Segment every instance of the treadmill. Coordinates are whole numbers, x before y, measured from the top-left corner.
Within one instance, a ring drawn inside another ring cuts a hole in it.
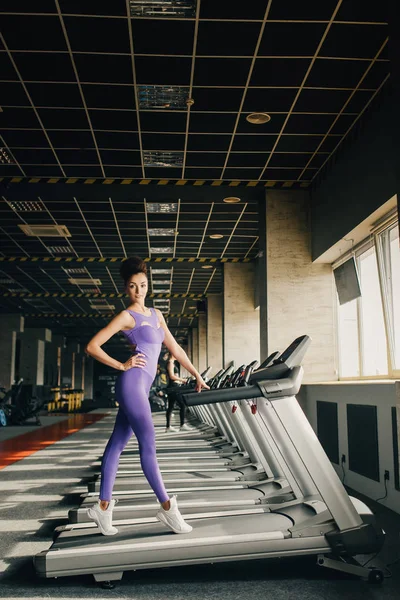
[[[191,533],[179,536],[169,532],[160,524],[147,523],[124,527],[115,537],[102,536],[97,530],[86,531],[72,530],[69,535],[57,538],[49,550],[38,553],[33,559],[37,575],[44,577],[56,577],[92,573],[96,581],[105,582],[121,579],[124,571],[151,568],[300,555],[317,555],[317,564],[364,577],[374,582],[383,580],[383,573],[377,569],[371,570],[355,561],[355,555],[379,552],[384,542],[384,534],[378,526],[372,513],[364,503],[349,497],[294,396],[300,389],[303,373],[301,362],[311,340],[306,335],[295,340],[272,367],[254,372],[248,387],[238,390],[219,390],[184,396],[188,405],[215,403],[245,398],[258,399],[258,411],[275,440],[280,451],[280,459],[286,463],[289,470],[292,487],[300,489],[301,497],[280,505],[269,505],[264,513],[241,516],[208,515],[190,521],[194,528]]]
[[[241,438],[245,439],[243,449],[248,452],[237,452],[230,457],[235,461],[249,461],[260,464],[265,474],[261,480],[256,482],[246,481],[242,478],[226,487],[222,487],[206,479],[203,487],[188,488],[184,480],[168,484],[169,492],[179,494],[179,504],[182,514],[186,516],[201,511],[211,512],[217,510],[232,511],[244,506],[248,508],[271,502],[280,502],[287,501],[295,497],[279,462],[268,440],[268,433],[260,420],[252,412],[246,401],[242,401],[234,416],[230,408],[227,415],[237,422],[237,430],[242,429]],[[152,491],[126,489],[125,495],[123,490],[114,490],[113,495],[118,501],[114,509],[114,521],[116,525],[137,518],[153,518],[159,506]],[[55,534],[73,528],[76,523],[88,523],[87,509],[97,497],[98,493],[90,493],[81,495],[82,505],[69,511],[69,525],[64,525],[57,528]],[[254,366],[254,362],[246,370],[243,382],[245,384]],[[234,495],[225,493],[232,487],[236,490]],[[204,406],[206,412],[217,405]],[[269,362],[264,361],[264,365],[272,363],[272,358]],[[135,480],[130,485],[135,488]],[[274,353],[273,358],[279,353]],[[91,487],[93,482],[88,482]]]

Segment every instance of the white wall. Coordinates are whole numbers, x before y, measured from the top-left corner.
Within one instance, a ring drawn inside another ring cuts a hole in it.
[[[317,401],[334,402],[338,404],[339,456],[346,455],[345,472],[345,484],[372,499],[378,499],[385,495],[384,471],[389,470],[391,478],[387,482],[388,495],[386,499],[379,502],[400,514],[400,491],[395,489],[394,476],[394,459],[392,433],[392,422],[391,411],[392,407],[398,405],[398,423],[400,410],[400,385],[398,381],[396,395],[396,382],[380,383],[334,383],[327,385],[314,384],[303,386],[302,393],[306,400],[304,408],[307,417],[317,434]],[[347,426],[347,404],[373,405],[377,407],[379,460],[380,482],[374,481],[348,469],[349,460]],[[342,467],[332,464],[340,477],[343,476]]]

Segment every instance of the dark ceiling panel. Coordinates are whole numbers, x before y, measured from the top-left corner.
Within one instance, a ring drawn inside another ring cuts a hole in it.
[[[102,85],[91,84],[82,86],[86,104],[90,108],[108,108],[117,110],[122,109],[135,109],[136,107],[134,87],[133,86]]]
[[[203,86],[207,85],[214,86],[245,86],[251,64],[251,60],[246,58],[244,59],[237,59],[197,58],[194,80],[194,86]]]
[[[194,22],[189,21],[131,19],[132,25],[134,50],[136,54],[142,54],[181,55],[187,55],[191,56],[193,52]]]
[[[83,108],[82,100],[78,85],[75,83],[68,84],[62,83],[28,83],[27,88],[30,95],[35,106],[50,107],[70,107]]]
[[[349,88],[354,89],[358,84],[368,65],[363,61],[347,60],[339,61],[318,59],[314,64],[307,79],[307,86],[334,88]]]
[[[130,49],[127,20],[123,19],[103,18],[71,17],[63,17],[71,47],[73,52],[85,52],[126,53],[130,54]]]
[[[192,113],[190,121],[190,132],[195,133],[201,133],[207,131],[225,133],[231,133],[234,127],[236,119],[236,114],[200,113]]]
[[[66,130],[64,131],[50,131],[48,135],[54,147],[59,148],[70,148],[81,149],[93,148],[94,146],[93,138],[91,132],[87,131],[70,131]]]
[[[270,151],[273,147],[276,139],[276,135],[236,135],[233,143],[232,150],[240,152],[241,151]]]
[[[252,86],[268,86],[279,87],[292,86],[296,87],[300,85],[305,75],[307,69],[310,63],[310,59],[274,59],[258,58],[255,64],[250,84]]]
[[[96,131],[96,137],[97,143],[99,148],[120,149],[139,149],[139,139],[138,134],[133,132],[111,131]]]
[[[236,112],[239,108],[242,98],[244,89],[231,88],[223,89],[194,87],[192,96],[195,102],[192,112],[201,111],[231,111]]]
[[[381,22],[386,23],[388,18],[388,2],[366,2],[363,0],[352,0],[349,2],[343,2],[340,7],[336,18],[337,20],[367,22]]]
[[[113,2],[109,2],[108,0],[87,0],[83,3],[79,0],[59,0],[61,9],[64,14],[79,14],[92,15],[115,16],[127,16],[126,7],[126,0],[113,0]]]
[[[302,2],[298,2],[298,0],[285,0],[285,3],[277,2],[272,2],[271,9],[269,13],[269,19],[274,20],[287,20],[289,15],[292,20],[319,21],[330,20],[337,5],[337,0],[325,0],[323,3],[318,0],[303,0]]]
[[[290,134],[304,134],[308,133],[317,134],[325,134],[333,122],[335,117],[334,115],[326,115],[314,114],[310,115],[302,114],[292,114],[289,119],[285,129],[285,133]]]
[[[146,111],[141,111],[140,116],[141,130],[144,132],[180,132],[184,133],[186,129],[186,123],[187,117],[186,112],[182,113]]]
[[[76,79],[70,58],[68,54],[58,53],[34,53],[23,52],[19,53],[15,53],[13,57],[22,78],[27,81],[43,81],[66,82],[71,82],[76,83]],[[3,76],[4,78],[4,72],[2,69]]]
[[[46,129],[89,129],[89,124],[84,109],[71,109],[49,108],[40,108],[38,111],[41,121]]]
[[[9,50],[17,50],[64,51],[68,51],[60,21],[59,16],[13,15],[4,15],[2,18],[2,32]]]
[[[200,15],[201,19],[236,19],[241,21],[246,20],[259,20],[264,18],[266,8],[266,4],[265,0],[254,0],[250,3],[245,4],[240,0],[232,0],[220,2],[215,2],[215,0],[201,0],[201,11]]]
[[[106,54],[102,55],[90,54],[75,54],[74,58],[77,68],[80,80],[84,82],[109,83],[117,83],[132,84],[133,82],[131,57],[126,55],[114,55]]]
[[[250,152],[246,153],[239,153],[230,153],[228,162],[227,167],[249,167],[253,166],[258,167],[263,167],[265,164],[270,154],[265,152],[253,153]]]
[[[186,167],[200,167],[204,166],[213,167],[221,167],[224,165],[226,154],[223,152],[208,153],[206,152],[202,153],[202,152],[190,152],[187,154]]]
[[[33,109],[29,108],[4,108],[2,112],[0,112],[0,128],[36,128],[40,128],[40,124],[37,118]]]
[[[230,145],[231,136],[227,135],[206,135],[194,134],[192,133],[189,138],[188,143],[188,151],[207,151],[211,150],[218,151],[226,151]]]
[[[164,150],[168,151],[172,150],[183,151],[184,147],[185,140],[185,136],[183,135],[163,134],[143,133],[142,137],[143,141],[143,148],[150,150]]]
[[[320,56],[334,56],[350,58],[374,58],[380,48],[389,34],[387,25],[383,25],[339,24],[333,23],[324,42],[320,51]]]
[[[310,135],[284,135],[280,138],[275,151],[284,153],[289,152],[311,152],[315,151],[324,136]]]
[[[245,112],[287,112],[290,108],[296,95],[297,89],[267,88],[263,89],[255,88],[250,88],[247,92],[243,108]]]
[[[217,21],[206,21],[199,24],[198,36],[196,52],[197,55],[214,56],[253,56],[261,27],[261,23],[237,22],[226,22],[221,29],[221,23]]]
[[[20,130],[9,130],[2,133],[8,147],[46,148],[50,146],[49,145],[46,137],[43,131],[39,130],[33,131],[32,130]]]
[[[0,13],[6,12],[25,13],[32,12],[32,0],[19,0],[17,4],[14,0],[2,0],[0,7]],[[54,0],[41,0],[40,5],[40,13],[56,13],[54,2]]]
[[[191,58],[163,57],[138,56],[135,60],[137,79],[138,84],[174,85],[183,86],[188,85],[190,81]]]
[[[329,113],[331,112],[336,113],[340,111],[351,94],[352,93],[348,90],[309,89],[303,89],[295,105],[295,111],[301,112],[318,113],[324,112]]]
[[[135,111],[102,110],[89,110],[90,119],[94,129],[105,130],[137,131],[137,119]]]
[[[6,83],[1,83],[1,88],[2,106],[29,106],[30,104],[27,96],[21,83],[17,82],[10,82]]]
[[[9,80],[14,81],[18,81],[18,76],[10,59],[6,52],[2,51],[0,54],[0,71],[2,80],[6,81]]]
[[[320,23],[268,23],[267,21],[257,56],[313,56],[317,49],[319,43],[327,25]]]

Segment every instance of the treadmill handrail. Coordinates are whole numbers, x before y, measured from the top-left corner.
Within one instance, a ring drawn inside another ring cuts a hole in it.
[[[185,393],[181,394],[181,398],[187,406],[194,406],[199,405],[212,404],[258,398],[263,397],[269,399],[276,399],[296,395],[300,389],[304,371],[302,367],[298,366],[288,372],[286,377],[273,380],[263,380],[259,381],[255,384],[236,388],[225,388],[200,392],[202,393]]]

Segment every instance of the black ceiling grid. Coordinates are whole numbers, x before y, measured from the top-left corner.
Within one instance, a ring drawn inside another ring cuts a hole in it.
[[[1,256],[37,256],[122,257],[132,254],[155,257],[253,259],[258,253],[258,202],[266,187],[306,187],[315,181],[389,77],[385,4],[331,0],[281,1],[255,0],[251,2],[202,0],[148,3],[135,0],[95,1],[43,0],[36,11],[28,1],[13,2],[1,2],[2,23],[0,55],[1,110],[0,115],[0,178],[21,178],[32,183],[5,184],[0,204]],[[65,264],[2,263],[0,275],[0,310],[47,314],[103,314],[109,309],[97,305],[94,298],[47,298],[41,302],[1,296],[8,289],[26,289],[32,293],[99,289],[110,294],[121,290],[117,263],[85,263],[74,276]],[[181,263],[166,273],[150,277],[150,287],[168,279],[171,293],[214,293],[222,291],[221,267],[202,269],[205,265]],[[83,317],[55,319],[59,327],[75,333],[107,322],[106,318]],[[29,236],[20,228],[24,225],[65,226],[70,237]],[[196,314],[195,302],[173,297],[164,310],[176,315]],[[186,317],[169,317],[174,333],[196,322]],[[177,211],[148,212],[147,205],[154,204],[178,204]],[[270,120],[257,126],[246,120],[253,112],[268,113]],[[75,285],[69,279],[100,280],[101,284]],[[125,305],[122,298],[105,301],[117,311]],[[228,205],[222,201],[227,196],[240,196],[240,203]],[[27,317],[28,325],[40,323],[37,318]]]

